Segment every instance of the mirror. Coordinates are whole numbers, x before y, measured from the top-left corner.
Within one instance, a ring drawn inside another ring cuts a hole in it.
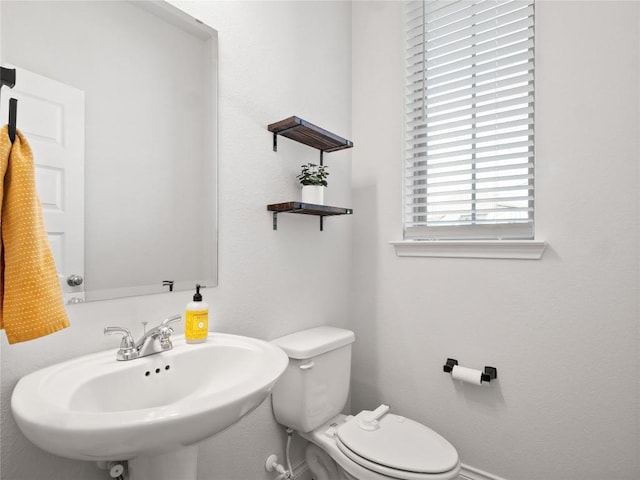
[[[209,287],[217,284],[217,166],[217,32],[167,3],[152,1],[91,1],[40,1],[2,2],[0,8],[0,58],[3,66],[16,66],[16,86],[2,91],[2,123],[6,122],[8,98],[18,98],[17,125],[30,143],[36,164],[36,178],[49,236],[67,303],[190,289],[197,283]]]

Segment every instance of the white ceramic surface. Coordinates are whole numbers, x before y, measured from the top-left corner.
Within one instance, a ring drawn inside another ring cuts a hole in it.
[[[265,341],[236,335],[210,333],[207,342],[200,344],[186,344],[182,335],[174,337],[174,348],[170,351],[129,361],[116,361],[116,348],[80,357],[42,369],[25,376],[17,383],[12,396],[11,407],[18,426],[27,438],[42,449],[63,457],[84,460],[121,460],[166,453],[197,442],[222,431],[258,406],[268,395],[289,362],[282,349]]]
[[[318,185],[306,185],[302,187],[301,195],[301,199],[302,203],[306,203],[320,205],[324,205],[324,195],[325,187]]]

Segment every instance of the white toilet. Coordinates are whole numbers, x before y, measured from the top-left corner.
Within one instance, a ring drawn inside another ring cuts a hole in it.
[[[456,450],[446,439],[422,424],[389,412],[389,407],[384,404],[372,411],[363,411],[354,416],[346,416],[340,413],[346,404],[349,390],[351,357],[351,346],[355,338],[353,332],[333,327],[320,327],[298,332],[273,340],[290,358],[289,365],[273,390],[273,406],[275,418],[279,423],[296,431],[311,443],[307,446],[306,460],[316,480],[381,480],[392,479],[415,480],[452,480],[457,478],[460,468],[459,458]]]

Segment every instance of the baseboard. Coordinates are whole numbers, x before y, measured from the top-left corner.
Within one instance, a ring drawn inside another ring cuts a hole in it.
[[[459,478],[461,480],[507,480],[505,479],[464,464],[462,464],[460,473]]]

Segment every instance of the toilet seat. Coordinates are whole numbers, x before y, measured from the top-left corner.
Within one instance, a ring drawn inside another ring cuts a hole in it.
[[[459,459],[455,449],[448,441],[426,426],[405,417],[387,413],[372,425],[362,420],[369,418],[372,412],[364,411],[337,427],[335,438],[336,443],[341,452],[350,459],[366,469],[394,478],[405,480],[436,480],[442,478],[451,478],[452,471],[459,469]]]

